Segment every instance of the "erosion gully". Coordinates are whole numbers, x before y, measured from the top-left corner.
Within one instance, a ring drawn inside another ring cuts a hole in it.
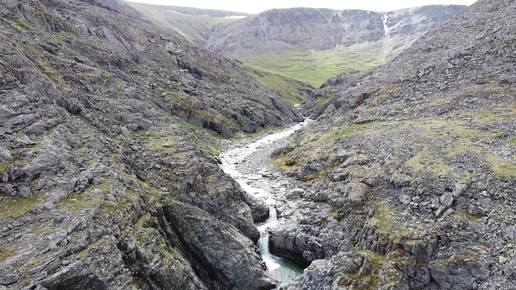
[[[269,230],[273,229],[278,226],[279,221],[276,208],[279,204],[288,202],[284,197],[286,191],[292,188],[291,182],[285,177],[278,173],[271,165],[271,153],[287,143],[287,138],[295,132],[309,124],[310,120],[306,120],[305,122],[297,124],[281,131],[269,134],[251,143],[241,144],[235,146],[224,152],[221,156],[221,167],[225,173],[229,175],[240,184],[243,190],[255,197],[264,201],[269,207],[270,212],[269,217],[265,222],[256,225],[261,234],[258,244],[259,250],[271,277],[282,284],[290,282],[303,273],[303,268],[291,261],[271,254],[269,250]]]

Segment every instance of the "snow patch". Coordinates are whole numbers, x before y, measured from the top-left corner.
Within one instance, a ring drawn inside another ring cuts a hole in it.
[[[223,18],[230,19],[241,19],[246,17],[247,16],[235,15],[233,16],[227,16]]]

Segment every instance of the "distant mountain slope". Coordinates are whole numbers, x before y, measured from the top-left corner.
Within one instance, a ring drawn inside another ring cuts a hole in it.
[[[235,22],[220,30],[211,39],[207,46],[215,51],[222,52],[230,56],[244,57],[282,52],[286,50],[331,50],[340,47],[347,47],[360,43],[380,41],[388,36],[392,37],[403,36],[416,36],[438,26],[455,14],[463,10],[465,6],[427,6],[418,8],[407,9],[385,13],[383,14],[369,11],[355,10],[346,10],[342,11],[326,9],[298,8],[270,10]]]
[[[127,3],[154,23],[165,28],[171,28],[192,42],[199,45],[204,46],[212,34],[226,25],[249,15],[242,13],[217,10],[191,8],[187,7],[169,6],[150,5],[132,2]]]
[[[416,39],[426,32],[438,26],[464,9],[464,6],[445,6],[435,5],[383,13],[357,10],[349,10],[341,11],[326,9],[298,8],[270,10],[257,15],[250,16],[220,28],[209,39],[207,47],[212,50],[243,61],[305,81],[318,86],[328,78],[340,72],[366,70],[393,57],[408,46]],[[350,64],[350,59],[358,59]]]

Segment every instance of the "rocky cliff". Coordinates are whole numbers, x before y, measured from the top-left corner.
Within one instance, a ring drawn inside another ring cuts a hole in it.
[[[516,93],[515,22],[516,2],[511,0],[481,0],[440,28],[426,34],[393,61],[368,73],[341,76],[328,81],[315,96],[325,104],[314,126],[296,135],[289,145],[276,152],[276,163],[289,175],[303,182],[304,187],[292,191],[289,196],[296,206],[279,209],[286,221],[271,235],[271,250],[276,254],[293,258],[310,265],[291,289],[512,289],[516,283],[515,263],[516,219],[516,163],[514,158],[516,151]]]
[[[278,9],[264,12],[258,15],[250,16],[222,27],[213,33],[206,45],[209,49],[240,60],[247,64],[294,78],[318,87],[327,80],[341,73],[351,73],[359,71],[367,71],[376,66],[386,63],[412,44],[417,39],[426,32],[441,25],[452,16],[463,10],[465,6],[443,6],[435,5],[383,13],[358,10],[347,10],[341,11],[326,9],[296,8],[290,9]]]
[[[218,168],[215,141],[243,132],[254,132],[266,126],[280,126],[303,119],[293,107],[249,75],[236,63],[193,46],[180,35],[154,27],[131,8],[119,1],[0,0],[0,289],[269,289],[273,286],[253,243],[259,237],[252,218],[254,212],[263,208]]]
[[[364,43],[398,39],[397,45],[404,46],[408,40],[402,41],[399,37],[414,39],[433,28],[437,27],[452,16],[464,9],[464,6],[427,6],[418,8],[408,9],[385,13],[357,10],[346,10],[342,11],[326,9],[298,8],[272,10],[234,22],[212,36],[208,44],[209,48],[227,55],[242,58],[259,55],[281,53],[286,51],[313,50],[329,50]]]

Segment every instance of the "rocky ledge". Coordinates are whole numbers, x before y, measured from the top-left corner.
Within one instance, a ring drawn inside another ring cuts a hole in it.
[[[272,91],[264,87],[236,63],[193,46],[175,33],[161,30],[148,22],[132,9],[120,1],[68,1],[0,0],[0,176],[0,289],[271,289],[273,285],[253,243],[260,236],[252,220],[264,208],[220,170],[216,155],[224,138],[303,120],[299,113]]]
[[[271,247],[276,253],[311,264],[300,279],[287,289],[512,289],[516,283],[515,260],[516,187],[515,144],[516,127],[515,94],[516,60],[514,56],[516,23],[512,15],[516,13],[515,1],[482,0],[438,29],[428,33],[392,62],[365,74],[343,75],[329,81],[312,96],[314,105],[321,96],[327,100],[323,107],[306,109],[317,119],[315,125],[292,137],[288,145],[276,152],[275,163],[288,175],[301,182],[300,188],[292,190],[288,195],[294,205],[280,210],[286,221],[272,234]]]

